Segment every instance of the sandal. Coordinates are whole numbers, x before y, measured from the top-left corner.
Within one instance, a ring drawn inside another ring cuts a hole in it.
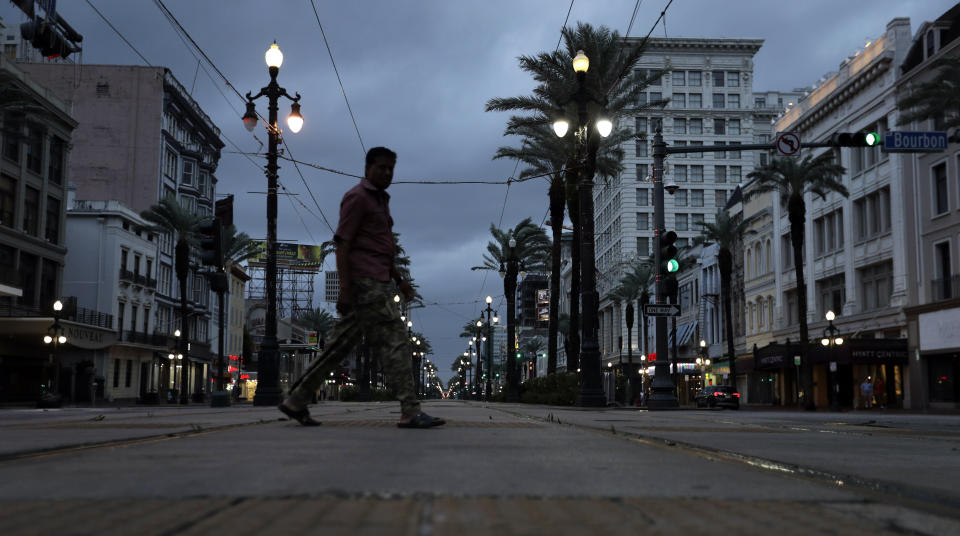
[[[432,417],[422,412],[412,417],[407,421],[402,421],[397,423],[397,426],[401,428],[429,428],[444,425],[446,421],[441,418]]]
[[[297,411],[288,408],[285,404],[282,403],[278,405],[278,409],[283,413],[292,419],[297,421],[303,426],[320,426],[322,423],[310,417],[308,409],[305,407]]]

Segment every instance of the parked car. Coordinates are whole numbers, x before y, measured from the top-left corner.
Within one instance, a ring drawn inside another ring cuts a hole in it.
[[[740,395],[733,386],[719,385],[717,386],[707,386],[696,395],[695,400],[697,407],[726,407],[734,409],[739,409],[739,403]]]

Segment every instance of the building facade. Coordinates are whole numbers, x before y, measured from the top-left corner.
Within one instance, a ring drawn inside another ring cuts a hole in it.
[[[183,207],[201,217],[213,216],[216,183],[215,172],[223,145],[219,130],[167,68],[111,65],[85,65],[78,76],[73,65],[48,63],[24,63],[19,66],[70,104],[79,124],[72,140],[74,151],[69,170],[71,178],[77,185],[76,200],[115,200],[136,212],[147,210],[163,198],[172,197]],[[208,281],[192,269],[188,277],[188,300],[195,308],[187,323],[190,345],[188,390],[199,399],[208,391],[211,357],[212,299]],[[155,306],[153,324],[160,333],[172,335],[176,329],[183,329],[179,317],[179,291],[174,272],[173,250],[177,237],[163,233],[157,241]]]

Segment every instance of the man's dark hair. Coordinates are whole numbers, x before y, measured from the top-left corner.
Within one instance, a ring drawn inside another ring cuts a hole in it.
[[[368,167],[374,163],[379,157],[387,157],[394,160],[397,160],[397,154],[391,150],[385,147],[378,147],[370,148],[366,154],[366,166]]]

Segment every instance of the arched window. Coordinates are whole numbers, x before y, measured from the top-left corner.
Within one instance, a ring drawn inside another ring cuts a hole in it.
[[[768,296],[767,299],[768,313],[768,317],[770,324],[770,328],[773,329],[774,317],[774,301],[772,296]]]
[[[768,273],[772,271],[773,269],[771,240],[767,238],[766,245],[766,272]]]
[[[751,278],[751,265],[752,267],[751,260],[751,251],[749,248],[746,252],[746,260],[744,268],[746,280]]]
[[[761,246],[759,242],[754,246],[754,276],[756,277],[763,273],[761,269]]]
[[[763,298],[762,297],[757,300],[758,331],[762,330],[765,324],[764,319],[764,315],[765,311]]]

